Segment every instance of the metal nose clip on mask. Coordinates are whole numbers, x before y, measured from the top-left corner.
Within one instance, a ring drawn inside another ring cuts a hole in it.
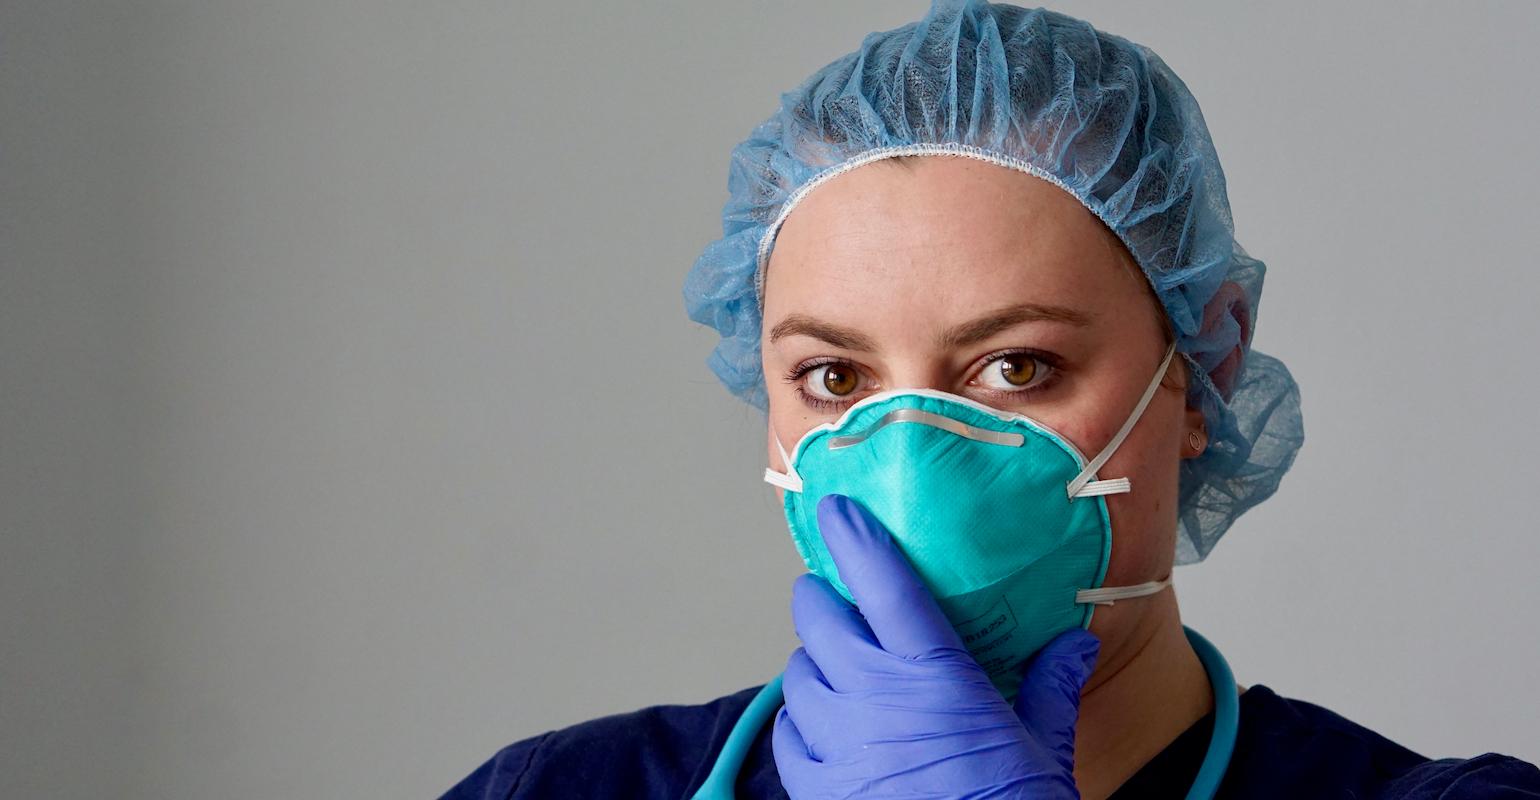
[[[1028,416],[1003,411],[951,393],[922,389],[884,391],[851,405],[836,422],[817,426],[800,439],[789,457],[777,438],[787,473],[766,469],[765,481],[784,489],[784,510],[794,542],[808,569],[829,581],[846,600],[853,603],[817,528],[816,501],[828,494],[846,494],[859,502],[887,527],[974,657],[1007,700],[1015,696],[1022,664],[1053,637],[1070,628],[1089,626],[1095,606],[1156,593],[1170,586],[1170,578],[1127,587],[1102,587],[1113,538],[1105,496],[1132,491],[1128,478],[1097,479],[1096,473],[1121,444],[1149,404],[1174,355],[1173,344],[1129,417],[1103,450],[1089,462],[1067,438]]]

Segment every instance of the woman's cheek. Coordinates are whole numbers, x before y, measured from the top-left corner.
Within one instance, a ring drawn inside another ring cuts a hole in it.
[[[1103,470],[1107,477],[1129,477],[1132,489],[1128,494],[1108,496],[1109,513],[1113,524],[1113,546],[1106,585],[1120,585],[1165,577],[1174,562],[1176,526],[1175,511],[1179,463],[1165,430],[1158,426],[1134,429],[1147,435],[1129,437]]]

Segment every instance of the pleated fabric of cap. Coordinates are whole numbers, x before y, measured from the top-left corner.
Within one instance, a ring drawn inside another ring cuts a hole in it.
[[[872,161],[899,155],[971,157],[1033,174],[1073,195],[1120,238],[1148,278],[1175,332],[1177,351],[1192,368],[1188,402],[1204,414],[1210,443],[1202,455],[1182,462],[1177,563],[1200,562],[1241,513],[1274,493],[1304,440],[1298,386],[1280,361],[1250,348],[1266,268],[1235,240],[1224,175],[1198,103],[1181,79],[1151,50],[1062,13],[973,0],[937,0],[918,22],[866,35],[858,49],[828,64],[780,98],[780,107],[731,152],[721,237],[707,246],[686,278],[683,295],[690,319],[714,327],[723,337],[706,362],[729,391],[765,412],[769,408],[760,352],[763,272],[781,223],[801,196],[831,176]]]

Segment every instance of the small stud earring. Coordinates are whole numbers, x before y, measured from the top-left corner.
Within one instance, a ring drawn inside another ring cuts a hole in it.
[[[1198,431],[1193,431],[1189,433],[1188,442],[1190,449],[1196,452],[1201,452],[1205,446],[1204,438]]]

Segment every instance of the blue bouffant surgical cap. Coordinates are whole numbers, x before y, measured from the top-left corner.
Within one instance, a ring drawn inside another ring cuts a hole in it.
[[[1058,12],[970,0],[936,0],[923,20],[866,36],[859,49],[825,66],[781,99],[780,108],[732,150],[722,236],[706,248],[685,280],[684,296],[690,319],[713,326],[723,336],[707,363],[729,390],[762,410],[769,410],[760,352],[764,270],[779,227],[799,199],[822,181],[865,163],[901,155],[970,157],[1032,174],[1069,192],[1119,237],[1150,282],[1175,332],[1177,349],[1191,369],[1187,403],[1203,412],[1210,444],[1201,456],[1180,462],[1178,564],[1201,561],[1238,515],[1274,493],[1304,439],[1297,385],[1281,362],[1250,348],[1265,268],[1235,241],[1223,172],[1197,101],[1179,77],[1151,50]]]

